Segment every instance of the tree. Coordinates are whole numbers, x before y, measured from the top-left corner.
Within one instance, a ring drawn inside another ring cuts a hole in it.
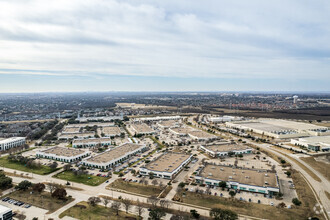
[[[236,192],[234,191],[230,191],[229,194],[232,198],[236,195]]]
[[[152,220],[159,220],[166,215],[165,211],[159,208],[156,208],[152,209],[149,213],[149,219]]]
[[[239,154],[238,156],[239,158],[243,158],[243,154]]]
[[[194,209],[189,211],[191,212],[190,213],[191,217],[195,219],[199,219],[200,218],[200,214]]]
[[[227,186],[227,185],[226,181],[222,181],[219,183],[219,187],[223,188],[221,189],[224,190]]]
[[[56,162],[54,162],[48,166],[52,169],[56,169],[58,165],[58,163]]]
[[[66,190],[63,188],[56,188],[54,192],[52,193],[52,197],[59,199],[60,199],[64,200],[67,194]]]
[[[156,207],[159,200],[156,196],[151,196],[149,197],[148,197],[147,201],[149,204],[150,202],[152,206],[155,207]]]
[[[184,182],[180,182],[178,185],[178,187],[183,188],[186,184]]]
[[[57,184],[53,183],[47,183],[47,187],[51,194],[54,192],[57,187]]]
[[[136,210],[137,212],[139,217],[141,217],[144,211],[143,207],[140,201],[138,200],[137,199]]]
[[[210,216],[215,220],[224,220],[222,219],[230,220],[234,220],[238,219],[238,215],[234,212],[230,210],[223,210],[219,208],[212,208],[210,212]]]
[[[151,183],[155,186],[159,183],[158,182],[156,179],[153,179]]]
[[[171,204],[172,203],[168,200],[164,199],[165,200],[160,200],[160,203],[159,201],[161,208],[165,209],[166,207],[168,209]]]
[[[71,169],[72,165],[70,164],[65,164],[63,167],[64,171],[69,171]]]
[[[45,189],[45,185],[42,183],[39,183],[35,184],[32,186],[34,192],[35,191],[36,191],[40,193]]]
[[[12,178],[9,177],[5,175],[3,171],[0,171],[0,189],[6,189],[12,186]]]
[[[33,185],[32,184],[30,181],[26,180],[25,180],[23,181],[22,181],[15,187],[16,189],[25,191],[26,190]]]
[[[291,171],[286,171],[287,178],[288,177],[292,176],[291,175]]]
[[[292,201],[293,204],[297,206],[300,206],[301,205],[301,201],[297,198],[293,198]]]
[[[117,201],[115,201],[111,204],[111,208],[115,211],[117,216],[119,215],[119,210],[121,206],[121,203]]]
[[[127,214],[128,212],[128,211],[132,204],[132,201],[128,199],[122,199],[122,202],[125,208],[126,212]]]
[[[88,199],[88,203],[92,206],[95,206],[96,204],[101,202],[101,199],[98,197],[91,197]]]
[[[149,178],[152,179],[154,178],[154,173],[153,172],[149,172]]]
[[[109,205],[110,200],[106,198],[103,198],[103,203],[106,209],[107,205],[108,203]]]
[[[281,164],[285,164],[287,162],[283,159],[280,160]]]

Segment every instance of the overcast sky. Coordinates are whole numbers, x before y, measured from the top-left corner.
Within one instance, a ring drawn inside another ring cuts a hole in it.
[[[36,0],[0,0],[0,92],[83,91],[228,91],[330,91],[330,0],[320,0],[251,0],[229,1],[217,0],[159,0],[133,0],[107,1],[91,0],[58,0],[54,1]]]

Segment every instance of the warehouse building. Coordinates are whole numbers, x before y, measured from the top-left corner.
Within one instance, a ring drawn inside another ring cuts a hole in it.
[[[12,148],[21,146],[25,144],[26,142],[26,141],[25,137],[10,137],[12,138],[1,139],[0,137],[0,151],[4,151]]]
[[[195,179],[197,183],[218,186],[221,181],[227,182],[227,187],[236,190],[246,191],[256,193],[266,194],[273,195],[279,193],[280,191],[279,183],[278,178],[275,172],[265,170],[261,170],[241,168],[235,168],[231,166],[215,165],[211,164],[207,164],[196,174]]]
[[[119,127],[117,126],[113,126],[109,127],[102,127],[98,129],[98,133],[103,134],[105,138],[106,137],[116,137],[121,135],[121,131]]]
[[[130,128],[131,128],[134,133],[138,135],[150,135],[155,133],[155,131],[150,127],[146,124],[144,123],[141,123],[137,124],[131,124]]]
[[[314,137],[310,137],[295,139],[291,139],[291,144],[298,145],[296,146],[301,146],[305,147],[310,150],[315,151],[321,151],[326,152],[330,151],[330,136],[316,136]]]
[[[216,135],[210,134],[204,131],[198,130],[194,131],[189,131],[188,133],[189,137],[190,137],[195,140],[202,141],[206,141],[213,140],[217,139],[217,136]]]
[[[144,167],[141,167],[139,173],[142,175],[150,175],[151,172],[156,177],[167,179],[173,179],[177,173],[178,173],[191,161],[192,155],[183,154],[179,153],[175,153],[171,152],[172,153],[165,153],[160,156],[153,161],[149,163]]]
[[[253,149],[249,147],[241,145],[228,143],[229,142],[226,142],[222,143],[208,145],[204,145],[200,146],[200,149],[208,154],[213,157],[222,157],[230,155],[231,153],[234,155],[244,154],[248,154],[252,153]]]
[[[142,153],[147,149],[145,145],[142,145],[130,143],[125,143],[113,149],[104,152],[95,156],[89,158],[83,159],[82,164],[86,166],[93,167],[101,169],[107,169],[114,166],[115,165],[122,162],[139,153]]]
[[[58,161],[70,163],[72,162],[79,161],[86,157],[90,155],[90,153],[89,152],[77,149],[65,147],[57,147],[57,146],[42,151],[38,151],[36,154],[37,157],[40,158],[50,159]]]
[[[176,135],[181,136],[187,136],[189,132],[193,131],[193,129],[189,127],[177,127],[173,128],[169,128],[169,131]]]
[[[75,148],[83,148],[90,147],[103,146],[107,146],[111,145],[111,138],[90,138],[88,139],[77,139],[73,140],[72,145]]]
[[[164,129],[165,128],[172,128],[179,127],[180,125],[179,121],[173,120],[167,120],[165,121],[161,121],[157,123],[158,126]]]
[[[12,220],[13,218],[13,216],[12,209],[2,205],[0,205],[0,220]]]

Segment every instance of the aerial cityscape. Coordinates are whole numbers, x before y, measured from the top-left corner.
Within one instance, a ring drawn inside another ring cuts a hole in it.
[[[190,1],[72,0],[45,1],[39,0],[13,1],[0,1],[0,220],[74,220],[197,220],[301,220],[330,220],[330,1],[228,1],[224,0]]]

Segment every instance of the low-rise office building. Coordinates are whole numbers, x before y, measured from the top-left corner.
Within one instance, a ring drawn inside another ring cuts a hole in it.
[[[125,143],[113,149],[104,152],[95,156],[89,158],[83,159],[82,164],[86,166],[93,167],[101,169],[107,169],[112,167],[117,164],[122,162],[135,155],[139,153],[142,153],[147,149],[145,145],[141,145],[132,143]]]
[[[12,138],[1,139],[0,137],[0,151],[4,151],[12,148],[21,146],[25,144],[26,142],[26,141],[25,137],[10,137]]]
[[[169,131],[176,135],[181,136],[187,136],[189,132],[193,131],[193,129],[189,127],[177,127],[173,128],[169,128]]]
[[[149,163],[145,166],[140,168],[140,172],[138,172],[142,175],[150,175],[152,172],[154,176],[166,179],[173,179],[178,172],[179,172],[191,161],[192,155],[190,155],[179,153],[175,153],[171,152],[173,153],[165,153],[159,157]]]
[[[90,147],[103,146],[107,145],[107,146],[111,145],[111,138],[91,138],[87,139],[74,139],[72,142],[72,146],[75,148],[83,148]]]
[[[83,139],[92,138],[96,135],[95,134],[94,132],[85,132],[83,133],[68,134],[64,134],[62,133],[58,138],[61,140],[66,140],[79,139]]]
[[[207,164],[196,174],[195,179],[197,183],[203,183],[209,185],[219,186],[219,183],[223,181],[227,183],[227,187],[236,190],[246,191],[255,193],[268,194],[273,195],[279,193],[280,191],[279,183],[278,178],[275,172],[265,170],[261,170],[241,168],[236,168],[229,166]]]
[[[2,205],[0,205],[0,220],[12,220],[13,218],[13,216],[12,209]]]
[[[106,137],[116,137],[121,135],[121,131],[119,127],[115,126],[111,126],[106,127],[103,127],[99,128],[99,133],[103,134],[105,138]]]
[[[43,158],[50,159],[58,161],[65,162],[69,163],[81,160],[86,157],[90,155],[90,153],[89,152],[77,149],[65,147],[53,147],[42,151],[38,151],[35,155],[39,158]]]
[[[175,120],[164,120],[166,121],[161,121],[157,123],[159,127],[164,128],[172,128],[179,127],[180,125],[179,121]]]
[[[213,157],[222,157],[230,155],[231,153],[235,155],[244,154],[248,154],[252,153],[253,149],[249,147],[241,145],[228,143],[217,143],[219,144],[202,145],[201,144],[200,149],[208,154]]]

